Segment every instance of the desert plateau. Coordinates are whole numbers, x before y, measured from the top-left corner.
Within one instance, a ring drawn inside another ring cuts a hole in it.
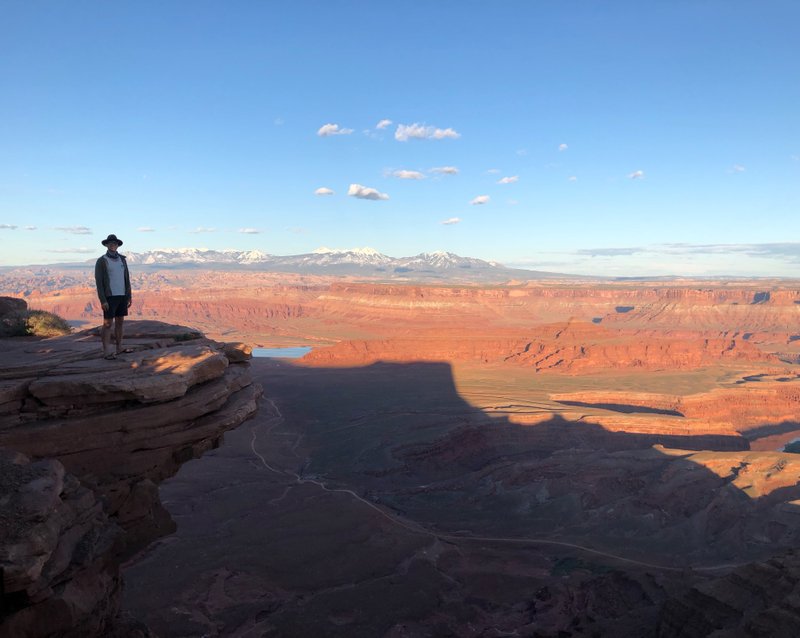
[[[98,307],[93,287],[80,271],[13,271],[2,274],[0,292],[70,320],[78,335],[21,344],[4,356],[4,416],[0,445],[27,456],[13,464],[69,473],[105,506],[91,506],[96,526],[122,528],[102,562],[107,584],[86,628],[160,636],[694,636],[794,636],[800,629],[798,543],[800,539],[800,457],[783,448],[800,437],[800,286],[792,280],[658,280],[531,279],[492,283],[385,281],[352,277],[196,268],[144,269],[135,275],[131,330],[138,351],[112,363],[140,380],[124,389],[103,386],[108,398],[88,407],[65,397],[96,390],[103,362],[95,359]],[[249,358],[250,348],[310,347],[302,358]],[[59,588],[39,577],[26,602],[34,608]],[[16,593],[18,609],[1,627],[35,627]],[[110,412],[142,429],[101,427]],[[179,405],[171,418],[152,404]],[[181,406],[208,406],[180,416]],[[61,574],[60,587],[80,579]],[[62,591],[61,605],[75,603]],[[153,360],[152,348],[168,348]]]

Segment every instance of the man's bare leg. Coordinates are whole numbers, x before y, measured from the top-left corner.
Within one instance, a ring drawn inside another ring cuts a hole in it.
[[[123,329],[124,317],[120,316],[115,318],[115,335],[116,353],[118,354],[123,351],[122,345],[123,333]]]
[[[111,329],[112,319],[103,319],[103,324],[101,330],[101,336],[103,347],[103,351],[104,357],[112,353],[110,346],[111,336]]]

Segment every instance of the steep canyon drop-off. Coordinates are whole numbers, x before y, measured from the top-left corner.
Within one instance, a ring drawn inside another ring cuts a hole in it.
[[[193,530],[215,530],[211,493],[199,500],[197,485],[225,480],[235,468],[253,468],[251,478],[236,469],[237,485],[262,485],[263,497],[258,514],[246,504],[261,497],[234,486],[225,492],[228,504],[239,503],[249,520],[220,526],[229,542],[256,543],[249,533],[254,515],[272,530],[283,530],[259,549],[260,572],[232,551],[223,566],[199,564],[191,582],[169,586],[176,609],[204,609],[195,630],[222,634],[259,627],[267,635],[430,635],[431,630],[478,636],[490,630],[590,635],[613,630],[629,635],[703,635],[714,624],[731,628],[793,626],[797,618],[776,621],[771,605],[737,608],[735,589],[739,573],[794,574],[790,556],[782,554],[798,542],[796,456],[773,451],[800,430],[800,291],[788,282],[556,282],[488,286],[400,285],[265,273],[174,271],[138,274],[133,316],[201,327],[210,336],[255,344],[316,346],[298,365],[256,363],[269,402],[254,422],[252,435],[240,428],[226,448],[211,454],[204,474],[174,483],[179,531],[169,549],[158,547],[131,571],[129,607],[164,635],[176,635],[186,617],[152,609],[153,599],[135,583],[158,576],[158,561],[176,551],[191,565]],[[92,322],[97,313],[92,290],[84,286],[34,286],[19,279],[15,291],[33,306]],[[359,594],[378,582],[396,582],[404,592],[392,613],[371,614]],[[308,501],[341,513],[364,538],[363,552],[344,529],[323,531],[330,524],[307,508]],[[344,553],[353,567],[312,570],[300,558],[311,549],[323,566],[334,560],[319,536],[331,539],[330,548],[354,547]],[[410,535],[385,518],[385,525],[371,520],[345,489],[420,531]],[[297,515],[319,529],[313,540],[294,527]],[[374,542],[397,548],[375,563]],[[771,560],[770,567],[747,567],[752,561]],[[412,590],[429,591],[419,605]],[[255,449],[278,475],[261,466]],[[334,593],[349,587],[350,599]]]

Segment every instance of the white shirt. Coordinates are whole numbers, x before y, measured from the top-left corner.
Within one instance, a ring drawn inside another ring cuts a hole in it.
[[[125,285],[123,260],[120,258],[112,259],[107,256],[104,256],[107,265],[110,287],[111,296],[123,296],[126,294]]]

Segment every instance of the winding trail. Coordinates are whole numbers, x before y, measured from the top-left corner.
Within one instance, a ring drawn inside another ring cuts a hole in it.
[[[689,570],[700,572],[711,572],[728,570],[743,566],[749,563],[732,563],[703,566],[678,567],[645,562],[578,544],[535,537],[518,538],[483,536],[466,536],[434,532],[412,521],[407,521],[396,515],[388,512],[349,489],[341,488],[331,488],[320,481],[303,477],[292,471],[279,469],[272,466],[256,448],[258,425],[253,425],[250,446],[251,450],[265,468],[274,473],[292,478],[297,485],[312,484],[329,493],[344,493],[368,507],[392,523],[412,533],[424,535],[440,540],[458,543],[468,541],[513,544],[530,544],[563,547],[578,550],[588,554],[642,567],[673,572],[683,572]],[[272,398],[264,397],[262,399],[270,404],[276,416],[271,419],[273,423],[264,432],[268,435],[273,428],[284,422],[284,417]]]

